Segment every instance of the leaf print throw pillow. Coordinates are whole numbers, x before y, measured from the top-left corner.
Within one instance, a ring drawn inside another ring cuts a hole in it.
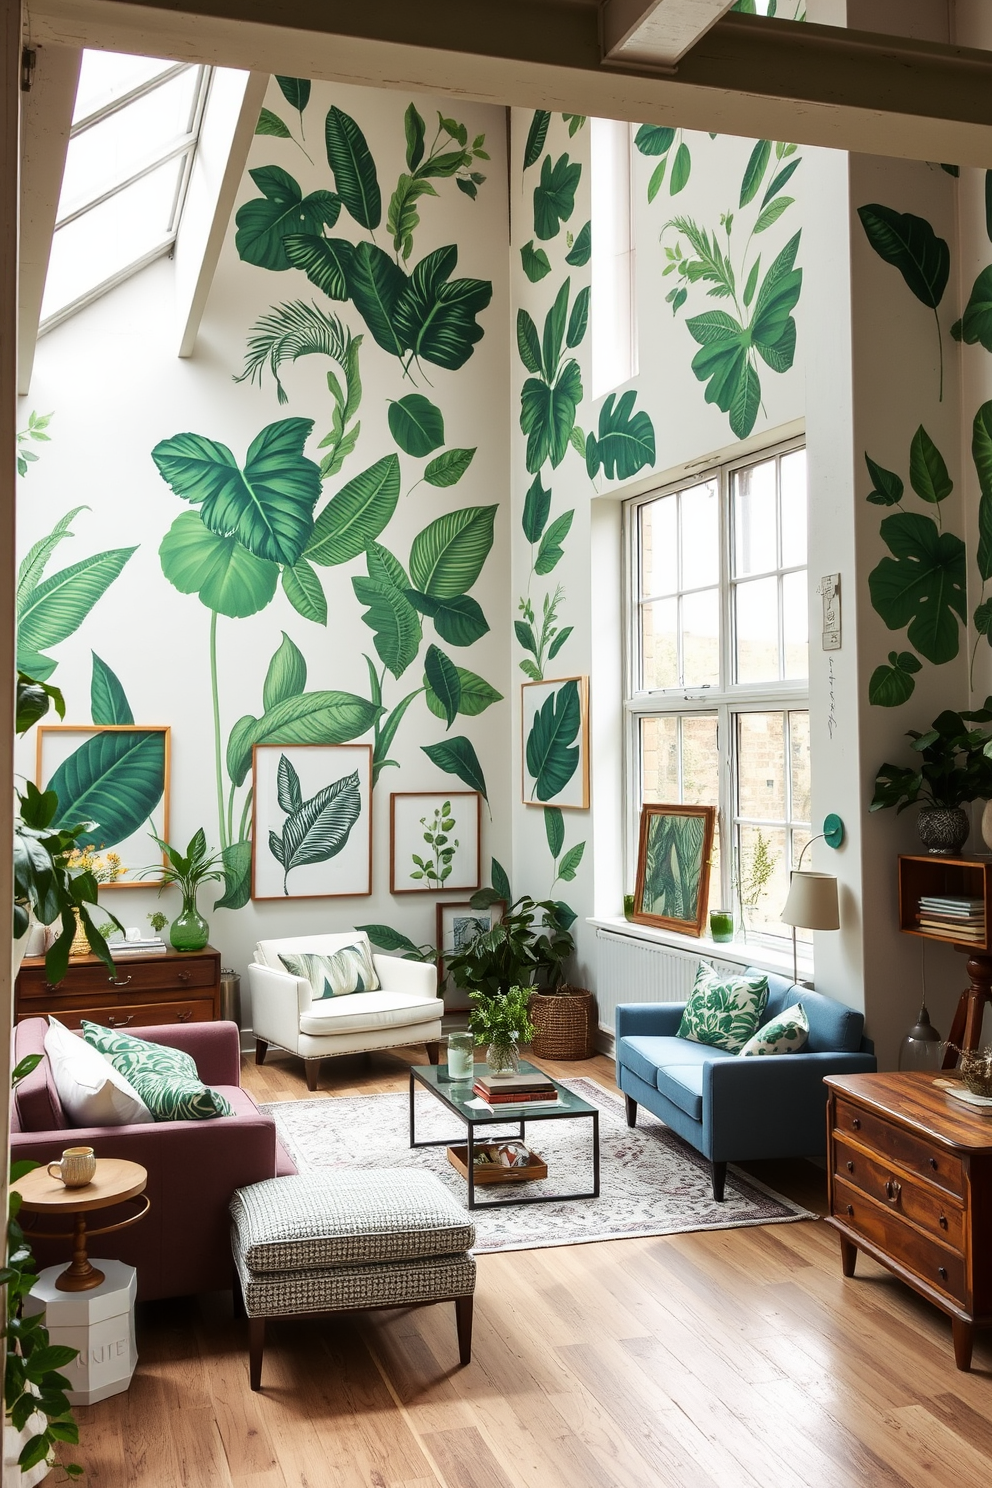
[[[808,1018],[801,1002],[788,1008],[771,1019],[752,1036],[740,1051],[740,1057],[787,1054],[800,1051],[807,1043],[809,1032]]]
[[[757,1030],[767,1002],[768,987],[766,974],[730,976],[718,973],[710,963],[700,961],[691,995],[686,1005],[678,1031],[679,1037],[738,1053]]]
[[[126,1034],[84,1020],[81,1025],[85,1041],[104,1054],[117,1071],[125,1076],[151,1112],[156,1121],[193,1120],[235,1115],[233,1109],[224,1096],[200,1082],[193,1058],[185,1052]]]
[[[331,954],[301,953],[279,953],[279,959],[290,974],[309,981],[315,1000],[378,990],[381,986],[375,969],[367,940],[363,937]]]

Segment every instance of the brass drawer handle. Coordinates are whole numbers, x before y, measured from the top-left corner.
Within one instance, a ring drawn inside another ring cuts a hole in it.
[[[894,1180],[888,1180],[885,1184],[885,1193],[890,1202],[894,1204],[898,1202],[901,1194],[901,1183]]]
[[[848,1172],[854,1173],[854,1164],[852,1160],[848,1160],[846,1164]]]
[[[192,973],[188,970],[181,970],[177,972],[177,977],[179,981],[186,983],[190,981]]]
[[[938,1269],[938,1275],[941,1280],[946,1281],[948,1278],[948,1273],[946,1268],[941,1265]]]
[[[848,1216],[853,1216],[854,1212],[853,1205],[849,1203],[846,1207]]]
[[[853,1129],[857,1131],[861,1129],[861,1122],[859,1118],[855,1117],[852,1121],[852,1125]]]
[[[132,1014],[122,1019],[116,1019],[112,1014],[108,1014],[108,1021],[111,1027],[115,1028],[128,1026],[133,1020],[134,1015]]]
[[[110,979],[110,985],[117,987],[126,987],[132,981],[132,977],[130,974],[123,979]]]
[[[187,1009],[177,1014],[177,1021],[184,1023],[189,1021],[192,1017],[192,1009]]]
[[[939,1217],[939,1226],[946,1231],[948,1228],[948,1221],[945,1214],[941,1213]]]

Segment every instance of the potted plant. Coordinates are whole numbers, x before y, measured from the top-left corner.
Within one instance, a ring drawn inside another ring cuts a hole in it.
[[[992,798],[992,738],[980,729],[968,727],[970,723],[992,721],[992,697],[981,710],[959,713],[947,710],[940,713],[926,732],[906,731],[919,760],[915,768],[883,763],[877,774],[870,812],[895,807],[898,813],[917,803],[923,803],[917,823],[922,843],[932,855],[952,855],[959,852],[970,831],[970,821],[962,806],[975,800]]]
[[[205,834],[202,828],[195,832],[188,845],[185,854],[153,834],[153,839],[166,855],[168,862],[165,867],[155,866],[142,870],[141,877],[160,876],[159,892],[171,885],[178,886],[182,895],[182,906],[180,914],[172,923],[170,929],[170,941],[174,949],[181,951],[200,951],[206,946],[209,936],[209,924],[198,912],[196,897],[199,889],[205,882],[223,880],[222,857],[220,853],[208,855]]]
[[[519,1067],[518,1044],[531,1042],[535,1031],[528,1012],[532,988],[524,986],[511,986],[504,991],[492,992],[473,990],[468,994],[473,1005],[469,1020],[469,1028],[478,1045],[487,1045],[487,1061],[491,1074],[516,1073]]]
[[[561,986],[564,964],[575,948],[569,928],[576,918],[568,906],[558,901],[535,901],[525,894],[508,906],[499,922],[475,937],[466,947],[448,956],[447,966],[455,984],[469,992],[506,995],[513,987]],[[473,908],[484,909],[505,901],[505,896],[490,887],[473,894],[470,902]]]

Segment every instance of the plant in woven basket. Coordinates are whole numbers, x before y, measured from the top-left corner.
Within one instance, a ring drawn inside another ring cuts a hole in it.
[[[979,1051],[962,1050],[949,1043],[948,1048],[960,1054],[958,1070],[965,1085],[971,1093],[992,1099],[992,1043]]]

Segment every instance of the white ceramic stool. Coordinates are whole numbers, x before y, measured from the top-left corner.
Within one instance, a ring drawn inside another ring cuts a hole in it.
[[[128,1389],[137,1361],[134,1320],[136,1269],[116,1260],[100,1260],[95,1263],[106,1277],[98,1286],[85,1291],[67,1292],[56,1288],[56,1278],[65,1270],[61,1264],[44,1269],[23,1305],[27,1316],[44,1311],[51,1343],[76,1348],[79,1352],[77,1359],[60,1370],[72,1383],[67,1395],[72,1404],[91,1404]]]

